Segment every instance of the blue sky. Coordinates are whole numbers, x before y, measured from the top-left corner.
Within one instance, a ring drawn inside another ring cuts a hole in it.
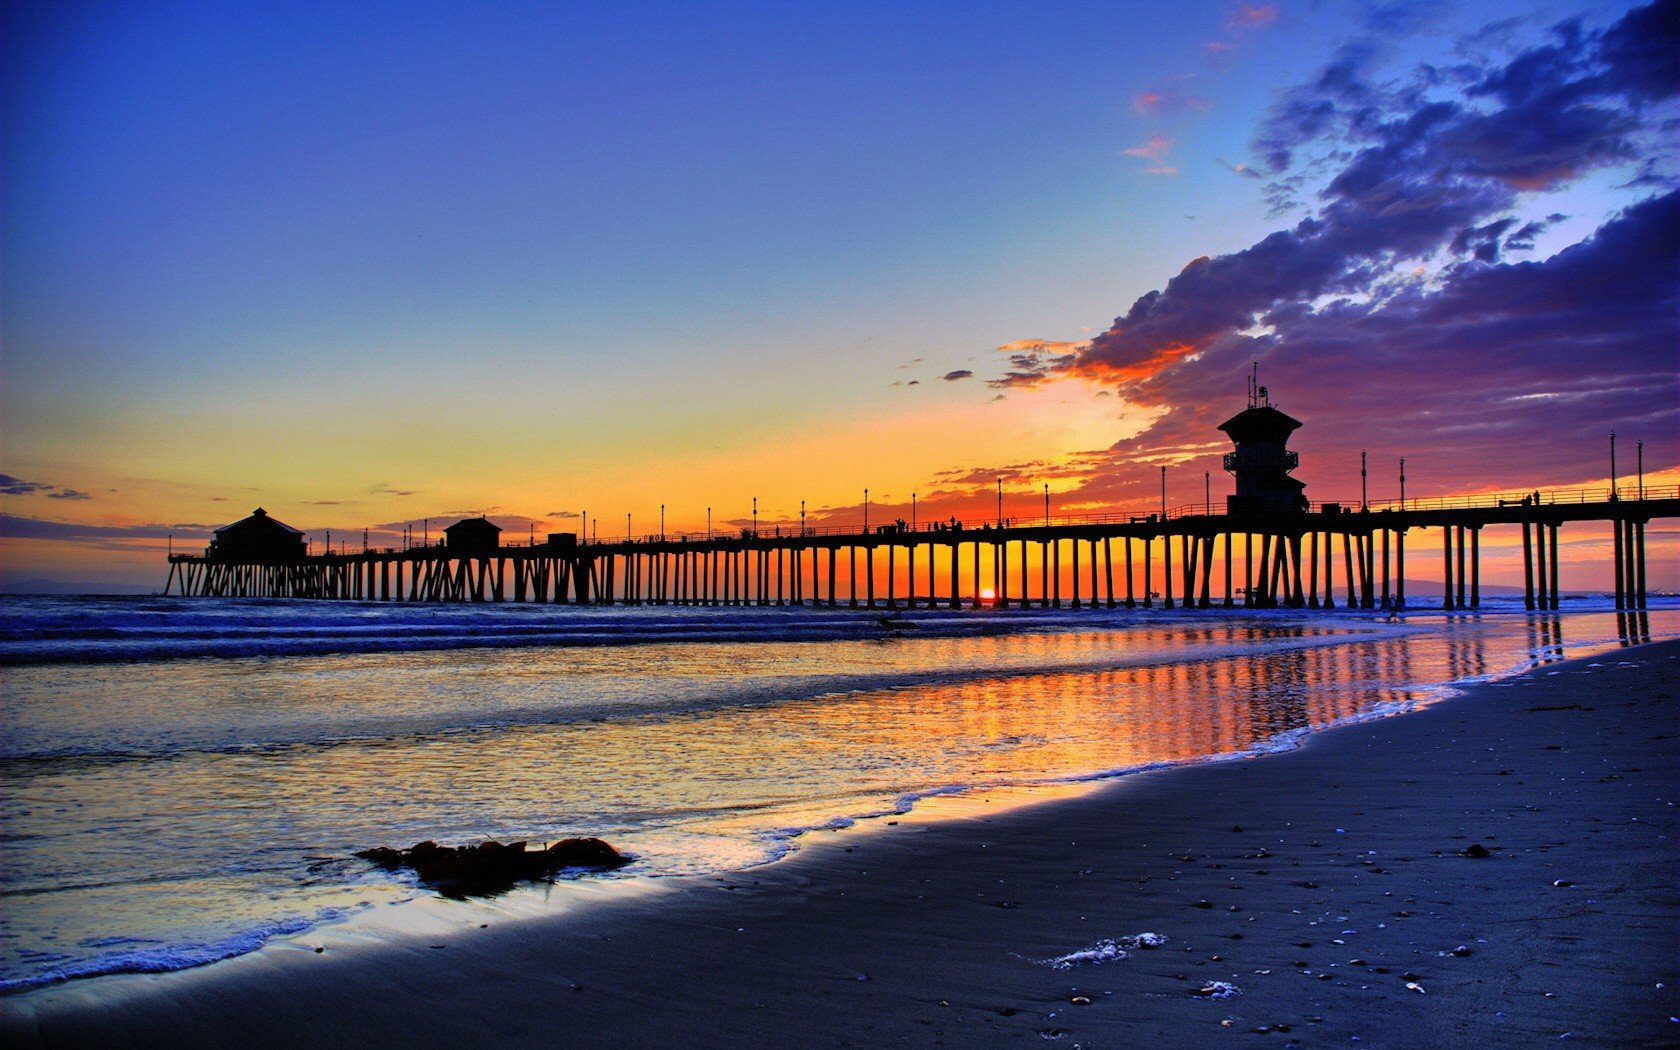
[[[1236,254],[1313,211],[1274,212],[1252,147],[1280,103],[1357,40],[1377,48],[1373,80],[1519,52],[1569,17],[1602,29],[1632,5],[1450,3],[1396,6],[1281,1],[1275,4],[487,5],[14,5],[4,43],[4,473],[91,495],[47,505],[38,491],[11,498],[8,513],[113,526],[226,519],[223,500],[318,504],[316,525],[349,528],[475,506],[540,517],[547,501],[642,504],[634,478],[680,492],[685,514],[740,500],[760,481],[740,464],[771,449],[808,448],[809,495],[838,510],[866,473],[899,496],[966,466],[1057,461],[1144,433],[1163,407],[1129,395],[1070,408],[1074,394],[985,387],[1006,366],[994,348],[1023,338],[1086,341],[1196,257]],[[1566,211],[1526,256],[1539,259],[1582,239],[1650,190],[1625,186],[1638,156],[1598,164],[1511,205],[1526,217]],[[968,434],[857,463],[836,435],[867,426]],[[973,382],[937,382],[960,368]]]

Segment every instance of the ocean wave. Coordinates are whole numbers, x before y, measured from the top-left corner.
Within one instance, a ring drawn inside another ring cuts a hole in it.
[[[347,918],[349,913],[341,909],[325,909],[310,917],[297,917],[252,927],[215,940],[189,941],[103,953],[65,963],[23,976],[0,979],[0,994],[10,994],[81,978],[122,974],[164,973],[199,966],[255,951],[274,938],[302,932]],[[136,943],[132,938],[112,938],[109,943]]]

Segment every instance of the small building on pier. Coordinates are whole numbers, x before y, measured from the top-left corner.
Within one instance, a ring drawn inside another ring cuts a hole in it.
[[[1235,476],[1236,493],[1228,498],[1228,513],[1301,513],[1308,510],[1309,502],[1304,495],[1304,483],[1290,475],[1299,465],[1298,453],[1287,448],[1290,435],[1304,424],[1271,405],[1267,389],[1251,379],[1249,407],[1218,427],[1232,439],[1236,449],[1223,457],[1224,468]]]
[[[307,553],[304,533],[271,517],[259,506],[247,517],[214,531],[214,537],[206,551],[206,561],[259,564],[275,564],[302,561]]]
[[[473,554],[493,551],[499,547],[499,536],[502,530],[485,516],[474,518],[462,519],[444,529],[446,550],[464,554]]]

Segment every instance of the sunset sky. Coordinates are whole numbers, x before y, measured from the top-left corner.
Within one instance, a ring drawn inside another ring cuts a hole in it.
[[[1311,499],[1358,498],[1360,449],[1371,452],[1373,499],[1395,496],[1396,459],[1407,457],[1409,496],[1607,484],[1612,429],[1626,477],[1642,440],[1648,486],[1680,482],[1680,211],[1673,122],[1680,119],[1680,3],[1106,3],[433,5],[9,4],[3,54],[3,341],[0,346],[0,581],[7,590],[149,591],[162,586],[165,537],[188,549],[259,504],[299,528],[391,542],[404,523],[486,512],[515,534],[575,528],[578,512],[651,531],[665,503],[669,530],[760,516],[851,522],[868,486],[875,514],[990,516],[1000,475],[1013,513],[1036,513],[1048,482],[1059,514],[1155,505],[1163,463],[1174,505],[1230,492],[1217,424],[1242,407],[1251,360],[1281,407],[1307,422],[1296,442]],[[1607,579],[1605,543],[1565,547],[1565,587]],[[1675,535],[1653,527],[1654,589],[1674,587]]]

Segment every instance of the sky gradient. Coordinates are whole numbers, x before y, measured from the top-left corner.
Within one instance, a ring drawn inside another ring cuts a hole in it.
[[[1163,464],[1175,505],[1229,492],[1214,425],[1241,407],[1249,362],[1304,428],[1296,441],[1311,499],[1358,498],[1358,451],[1371,451],[1373,497],[1392,497],[1397,457],[1407,457],[1410,496],[1605,483],[1610,430],[1621,435],[1625,474],[1642,439],[1648,484],[1676,484],[1679,384],[1676,4],[1281,3],[798,5],[330,5],[11,5],[3,38],[3,309],[0,324],[0,582],[7,591],[156,590],[168,535],[187,548],[259,504],[301,529],[391,540],[406,523],[486,511],[515,533],[575,527],[577,513],[678,531],[747,518],[755,495],[764,518],[856,521],[864,487],[883,515],[989,516],[998,476],[1023,515],[1049,482],[1059,513],[1153,506]],[[1566,553],[1565,585],[1603,584],[1607,546],[1586,536]],[[1674,587],[1674,534],[1654,532],[1654,588]]]

